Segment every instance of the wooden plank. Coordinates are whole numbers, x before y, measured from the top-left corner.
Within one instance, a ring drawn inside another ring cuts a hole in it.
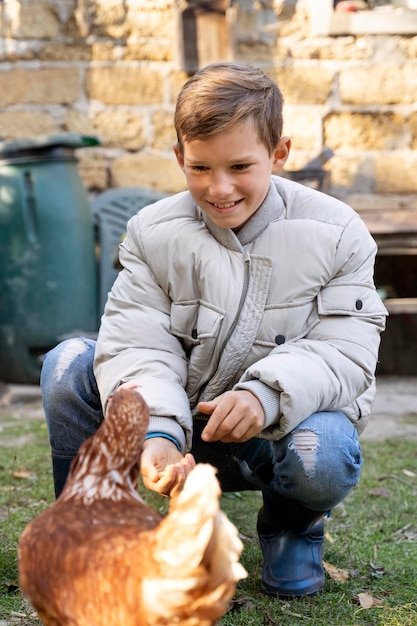
[[[372,234],[384,235],[405,233],[417,233],[417,211],[413,210],[403,210],[399,209],[395,210],[366,210],[363,209],[358,212]]]
[[[417,298],[393,298],[384,300],[384,304],[390,314],[417,314]]]
[[[386,235],[379,235],[372,233],[378,247],[378,251],[379,255],[395,255],[399,256],[406,255],[417,255],[417,235],[411,233],[400,235],[394,235],[390,236]]]

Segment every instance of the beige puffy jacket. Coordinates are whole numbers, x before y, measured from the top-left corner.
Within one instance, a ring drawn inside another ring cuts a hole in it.
[[[359,216],[342,202],[284,178],[273,176],[268,194],[263,204],[238,233],[217,227],[195,204],[188,191],[166,198],[142,210],[128,222],[128,234],[119,250],[123,268],[109,295],[97,341],[95,371],[104,408],[109,397],[122,381],[137,380],[151,411],[151,430],[173,435],[185,450],[190,448],[193,416],[198,401],[211,399],[228,389],[250,389],[262,403],[266,418],[265,427],[260,436],[277,439],[285,435],[309,415],[320,410],[342,410],[362,430],[370,413],[375,388],[374,379],[381,333],[385,324],[386,311],[375,289],[373,275],[376,245]]]

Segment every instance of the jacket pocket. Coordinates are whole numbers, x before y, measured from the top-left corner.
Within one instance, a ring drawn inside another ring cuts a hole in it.
[[[315,301],[310,300],[296,303],[287,303],[277,306],[266,306],[255,343],[268,348],[272,348],[291,340],[296,340],[307,335],[310,330],[319,322],[319,318]]]
[[[190,395],[200,383],[201,380],[211,376],[216,366],[213,356],[213,349],[218,339],[225,315],[222,311],[205,302],[198,301],[174,303],[171,306],[171,333],[180,339],[184,347],[189,361],[188,368],[187,393]]]
[[[329,285],[322,290],[318,295],[317,299],[318,303],[318,313],[321,315],[352,315],[360,317],[371,317],[377,315],[386,315],[387,312],[378,294],[375,289],[362,285],[351,285],[342,284],[338,285]]]
[[[171,324],[170,329],[172,334],[180,338],[184,341],[191,347],[199,344],[203,339],[210,339],[218,336],[222,320],[224,319],[224,313],[208,304],[201,301],[194,301],[190,302],[174,303],[171,306]]]

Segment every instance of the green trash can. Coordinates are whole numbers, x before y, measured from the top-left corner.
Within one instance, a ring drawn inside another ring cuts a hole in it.
[[[97,268],[92,215],[88,197],[77,168],[74,149],[99,144],[98,139],[74,134],[63,134],[0,143],[0,380],[11,383],[38,384],[43,354],[66,337],[83,334],[89,336],[97,332],[98,325],[97,302]]]

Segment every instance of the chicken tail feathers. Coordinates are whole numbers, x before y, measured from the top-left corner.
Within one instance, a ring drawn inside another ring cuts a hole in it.
[[[155,614],[155,623],[150,620],[148,624],[164,624],[164,617],[169,621],[175,615],[181,624],[207,626],[212,624],[227,611],[228,605],[235,591],[236,583],[248,575],[239,560],[243,547],[236,528],[219,508],[220,486],[215,475],[216,469],[208,464],[198,464],[187,478],[183,489],[171,502],[169,513],[156,530],[153,549],[153,570],[143,581],[144,597],[147,603],[148,617]]]

